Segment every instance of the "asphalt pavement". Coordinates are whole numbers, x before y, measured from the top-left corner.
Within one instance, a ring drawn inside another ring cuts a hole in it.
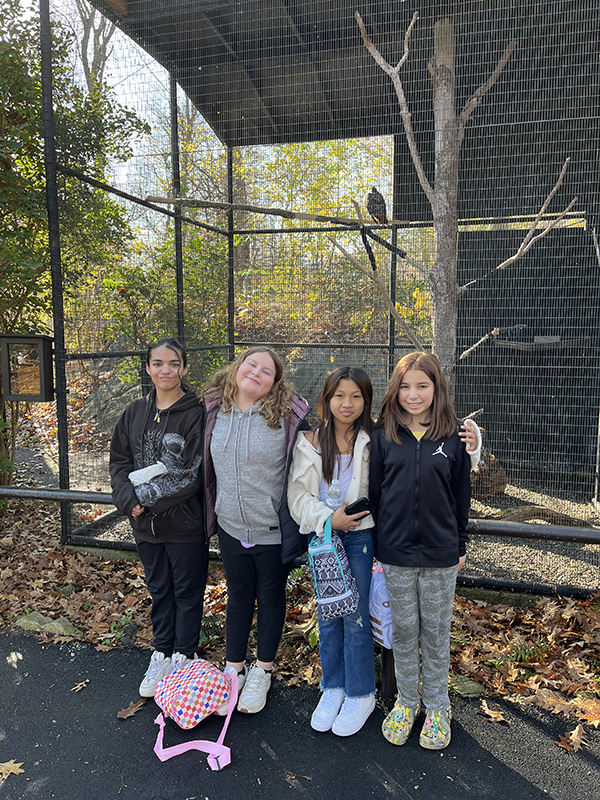
[[[266,708],[257,716],[234,713],[226,739],[232,751],[232,763],[220,772],[210,771],[203,753],[191,752],[162,763],[153,752],[158,708],[150,700],[130,719],[120,720],[116,713],[139,699],[137,688],[150,656],[146,650],[126,649],[98,652],[90,645],[73,642],[57,644],[38,641],[33,635],[4,629],[0,633],[0,800],[128,800],[251,800],[289,798],[322,798],[326,800],[363,800],[367,798],[426,800],[452,800],[467,795],[474,800],[598,800],[600,796],[600,731],[591,731],[588,746],[571,754],[552,743],[576,724],[542,710],[489,700],[490,707],[503,712],[508,724],[493,723],[478,713],[480,699],[453,698],[453,734],[450,748],[441,752],[426,751],[418,745],[418,728],[403,748],[388,744],[379,731],[386,711],[381,701],[359,734],[346,738],[312,731],[308,720],[320,694],[315,687],[288,687],[274,680]],[[193,738],[217,739],[223,720],[211,716],[190,733],[167,721],[165,747]],[[2,763],[22,761],[22,773],[1,778]]]

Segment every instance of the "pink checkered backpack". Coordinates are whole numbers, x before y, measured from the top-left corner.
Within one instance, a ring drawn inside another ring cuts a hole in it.
[[[237,678],[224,673],[211,663],[202,659],[189,662],[185,667],[161,679],[156,688],[154,699],[163,712],[156,717],[155,722],[160,728],[155,745],[154,751],[160,760],[165,761],[188,750],[197,750],[208,753],[208,763],[212,770],[220,770],[231,762],[230,749],[223,744],[228,725],[237,701],[238,691]],[[216,742],[196,740],[167,748],[163,747],[163,738],[165,723],[165,716],[172,719],[182,728],[188,730],[228,702],[228,711],[221,734]]]

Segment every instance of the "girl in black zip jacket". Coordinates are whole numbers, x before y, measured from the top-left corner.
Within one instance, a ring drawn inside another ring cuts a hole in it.
[[[185,351],[176,339],[166,338],[149,347],[146,368],[155,388],[144,398],[133,402],[122,415],[113,433],[110,454],[110,472],[114,503],[122,514],[129,516],[152,601],[151,619],[153,629],[154,649],[148,669],[139,687],[141,697],[152,697],[159,679],[194,659],[199,639],[208,564],[208,541],[204,531],[200,471],[202,457],[204,409],[195,393],[181,382],[188,369]]]
[[[446,383],[436,356],[423,352],[407,354],[396,366],[388,385],[377,426],[371,437],[369,496],[375,510],[376,534],[375,554],[382,564],[389,595],[393,622],[393,646],[398,694],[396,704],[382,725],[383,736],[395,745],[404,745],[424,702],[427,712],[419,743],[427,749],[441,749],[449,745],[451,712],[448,694],[448,679],[450,656],[450,628],[457,572],[465,563],[467,534],[466,530],[470,500],[470,458],[459,437],[459,423],[449,402]]]

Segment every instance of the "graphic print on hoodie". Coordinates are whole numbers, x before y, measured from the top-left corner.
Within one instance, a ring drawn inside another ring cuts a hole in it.
[[[151,482],[139,485],[134,489],[141,505],[151,507],[162,497],[172,496],[186,488],[197,476],[202,457],[198,454],[186,468],[184,463],[185,439],[179,433],[165,433],[150,429],[145,431],[141,443],[141,449],[140,460],[145,466],[153,464],[160,460],[167,469],[166,473],[157,477],[153,478]]]

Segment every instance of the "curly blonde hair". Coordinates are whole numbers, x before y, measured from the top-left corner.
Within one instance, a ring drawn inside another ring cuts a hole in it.
[[[236,380],[238,369],[245,360],[256,353],[267,353],[271,358],[275,367],[275,375],[273,385],[268,393],[260,399],[260,407],[259,412],[266,420],[269,427],[276,429],[281,428],[281,419],[291,416],[292,412],[291,397],[293,393],[293,386],[284,379],[284,364],[280,357],[270,348],[258,345],[245,350],[232,362],[214,374],[210,379],[204,390],[206,394],[214,394],[219,398],[221,407],[224,413],[230,413],[235,401],[238,388]]]

